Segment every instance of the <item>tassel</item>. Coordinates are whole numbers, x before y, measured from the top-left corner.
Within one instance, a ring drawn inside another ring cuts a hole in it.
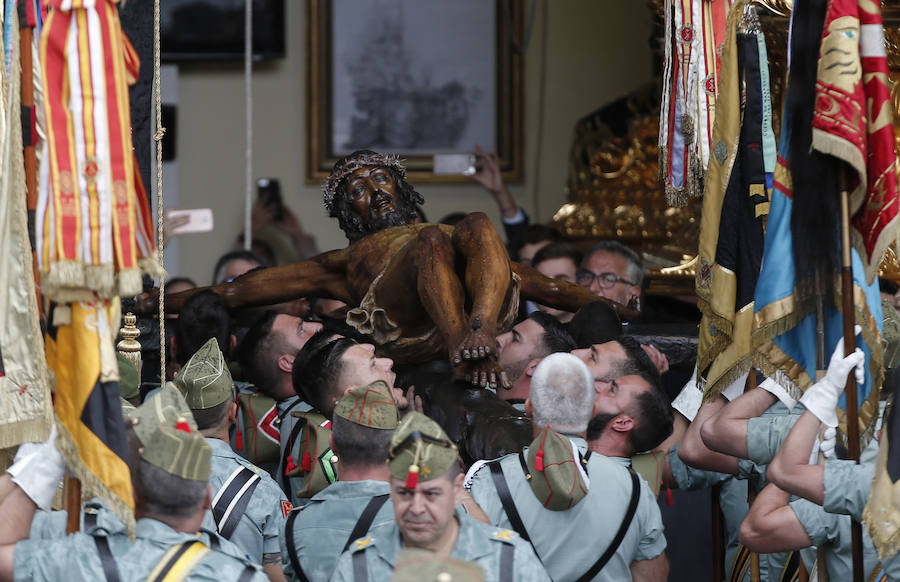
[[[670,487],[666,487],[666,503],[669,507],[674,505],[673,493]]]
[[[306,472],[310,471],[312,466],[311,461],[311,457],[308,450],[304,452],[301,463],[301,469]]]
[[[239,451],[243,450],[244,447],[243,442],[243,438],[242,431],[238,427],[235,433],[235,449]]]
[[[418,482],[419,474],[419,467],[415,464],[410,465],[405,485],[405,488],[411,490],[415,490]]]
[[[292,456],[288,456],[285,468],[285,475],[287,475],[294,471],[296,469],[296,465],[294,460]]]
[[[544,452],[542,448],[537,451],[535,459],[535,470],[539,472],[544,472]]]
[[[186,433],[190,434],[192,433],[191,429],[189,425],[186,421],[182,419],[175,424],[175,429]]]

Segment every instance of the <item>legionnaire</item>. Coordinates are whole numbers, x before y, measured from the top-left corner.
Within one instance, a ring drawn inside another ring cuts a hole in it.
[[[639,412],[641,399],[654,399],[660,388],[639,376],[630,375],[613,382],[598,383],[595,393],[594,378],[587,366],[573,354],[556,353],[547,357],[535,369],[527,408],[532,411],[536,438],[523,453],[509,455],[495,461],[473,465],[466,479],[472,496],[495,525],[516,529],[529,539],[553,580],[627,580],[633,577],[643,580],[665,580],[668,572],[662,522],[658,505],[646,482],[620,462],[597,453],[589,454],[584,432],[593,413],[605,415],[607,424],[628,434],[645,423]],[[592,540],[589,544],[572,544],[569,540]]]
[[[389,474],[387,464],[390,441],[398,422],[398,412],[388,386],[380,380],[367,385],[351,388],[334,407],[331,447],[338,460],[339,480],[313,496],[308,504],[294,510],[288,518],[285,532],[281,538],[282,562],[286,577],[303,582],[327,582],[332,576],[339,556],[356,539],[364,536],[371,530],[393,523],[393,509],[389,499]]]
[[[210,507],[208,483],[211,449],[197,430],[189,409],[177,390],[167,385],[153,398],[134,412],[127,433],[134,488],[137,520],[134,543],[126,535],[92,536],[79,532],[57,540],[26,540],[35,506],[47,508],[62,476],[64,464],[53,444],[54,438],[37,445],[22,445],[15,464],[0,481],[0,489],[10,490],[0,508],[0,580],[50,581],[67,580],[75,581],[164,579],[168,576],[189,581],[223,582],[227,581],[262,582],[266,580],[259,566],[208,547],[198,535],[205,511]],[[8,478],[18,485],[9,489]]]
[[[290,416],[291,430],[287,438],[282,438],[281,460],[278,481],[296,506],[304,504],[314,495],[338,479],[337,462],[330,460],[335,456],[329,445],[332,417],[337,403],[349,388],[367,385],[380,380],[387,386],[395,402],[402,406],[407,404],[402,390],[394,388],[395,374],[392,369],[393,362],[390,358],[376,357],[372,344],[360,344],[352,339],[336,335],[326,329],[312,337],[295,358],[292,371],[294,388],[313,408],[307,412],[292,412]],[[287,417],[283,423],[282,437],[288,424]]]
[[[549,578],[531,548],[512,531],[483,524],[474,520],[462,511],[454,511],[455,501],[461,490],[463,476],[459,471],[457,450],[437,423],[417,412],[410,412],[403,419],[391,439],[389,470],[391,478],[391,498],[394,508],[395,522],[355,540],[339,560],[332,581],[390,581],[400,550],[407,548],[427,550],[440,556],[474,562],[483,569],[486,581],[543,581]]]
[[[231,374],[215,339],[211,337],[188,361],[175,377],[173,383],[183,394],[196,420],[200,433],[204,435],[212,451],[211,461],[212,467],[209,483],[213,490],[212,511],[207,513],[206,525],[239,546],[255,561],[261,563],[270,580],[285,580],[281,568],[279,537],[290,505],[280,488],[268,474],[233,451],[229,444],[229,430],[234,423],[237,411]]]

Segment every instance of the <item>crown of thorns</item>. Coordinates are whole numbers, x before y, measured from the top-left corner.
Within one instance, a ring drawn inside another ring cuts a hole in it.
[[[372,152],[354,155],[347,158],[340,167],[336,167],[322,186],[324,206],[330,216],[334,206],[334,198],[340,184],[347,176],[364,167],[375,166],[389,167],[395,170],[402,180],[406,180],[406,170],[396,155],[391,155]]]

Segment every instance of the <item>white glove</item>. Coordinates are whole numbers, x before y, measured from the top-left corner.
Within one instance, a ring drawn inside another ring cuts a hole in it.
[[[827,427],[822,434],[822,439],[819,445],[819,452],[821,452],[826,459],[835,459],[836,435],[836,430],[832,427]]]
[[[824,378],[806,390],[799,401],[824,424],[830,427],[836,427],[838,423],[836,411],[837,402],[845,388],[847,376],[851,370],[855,368],[857,384],[862,384],[864,380],[864,353],[858,348],[848,356],[844,356],[844,342],[842,337],[837,343]],[[862,329],[857,325],[855,331],[857,335]]]
[[[41,443],[25,443],[20,446],[14,460],[13,464],[7,471],[11,476],[14,483],[41,509],[48,511],[54,496],[62,479],[66,466],[61,456],[54,445],[57,434],[55,423],[48,439]]]

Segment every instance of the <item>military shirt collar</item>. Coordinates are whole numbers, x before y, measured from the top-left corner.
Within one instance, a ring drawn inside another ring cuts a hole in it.
[[[237,456],[230,444],[220,439],[211,437],[206,437],[207,442],[211,448],[213,456],[228,457],[233,457]]]
[[[571,440],[575,445],[579,452],[583,455],[587,452],[588,448],[588,444],[584,438],[579,436],[571,435],[566,434],[565,436]]]
[[[390,484],[384,481],[370,480],[363,480],[361,481],[336,481],[312,497],[311,501],[344,500],[349,498],[370,497],[379,495],[388,494],[390,490]]]
[[[189,533],[179,532],[175,530],[168,525],[158,520],[147,517],[137,520],[135,531],[135,537],[147,539],[154,542],[170,546],[187,541],[202,541],[197,533]]]
[[[455,510],[455,516],[460,525],[458,536],[451,553],[451,557],[460,558],[459,553],[463,548],[471,551],[463,559],[470,561],[475,561],[483,555],[488,554],[495,549],[484,542],[483,538],[477,536],[473,520],[457,506]],[[365,539],[353,543],[362,543],[366,546],[372,546],[379,557],[392,566],[396,564],[397,557],[404,547],[399,529],[395,523],[389,528],[385,528],[369,534]],[[356,551],[356,547],[351,545],[350,551]]]

